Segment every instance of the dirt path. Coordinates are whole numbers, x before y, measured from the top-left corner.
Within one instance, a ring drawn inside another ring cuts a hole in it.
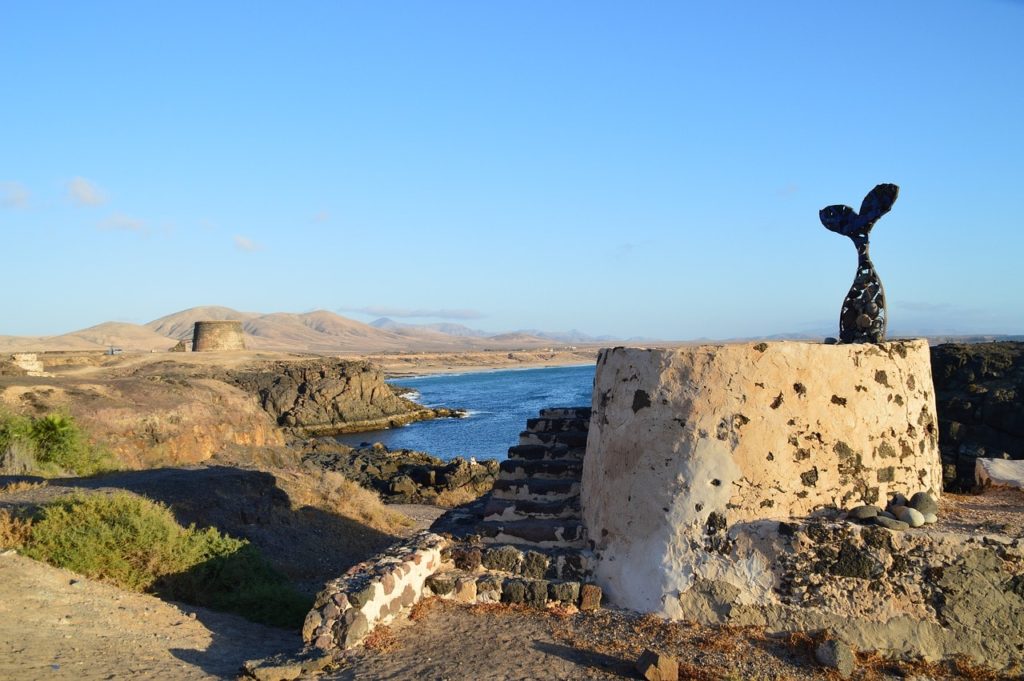
[[[192,679],[235,678],[243,661],[280,652],[292,653],[302,645],[297,633],[255,624],[236,616],[190,606],[177,606],[150,596],[128,592],[31,560],[9,551],[0,553],[0,678],[15,681],[39,679]]]

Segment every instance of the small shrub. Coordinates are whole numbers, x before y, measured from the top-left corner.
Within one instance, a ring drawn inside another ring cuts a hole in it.
[[[18,439],[14,439],[5,444],[0,444],[0,475],[28,475],[36,471],[37,467],[34,451],[30,441]]]
[[[376,492],[363,487],[335,471],[323,470],[316,473],[318,477],[314,487],[316,499],[310,505],[351,518],[384,532],[392,532],[399,528],[411,526],[411,520],[405,515],[386,506]]]
[[[127,493],[73,495],[44,506],[32,527],[31,538],[24,543],[26,555],[130,590],[154,592],[164,597],[235,612],[252,620],[278,626],[295,627],[300,625],[311,604],[287,585],[283,577],[271,568],[259,552],[246,541],[223,535],[213,528],[201,530],[179,526],[167,506]]]
[[[69,414],[55,413],[39,418],[26,417],[3,412],[0,416],[0,471],[9,474],[39,473],[44,475],[53,476],[69,473],[80,475],[91,475],[115,468],[111,455],[100,448],[90,445],[84,433]]]
[[[29,480],[22,480],[18,481],[12,482],[0,487],[0,494],[6,494],[34,490],[47,486],[47,482],[43,481]]]
[[[31,520],[20,518],[6,510],[0,509],[0,548],[20,548],[29,540],[31,533]]]

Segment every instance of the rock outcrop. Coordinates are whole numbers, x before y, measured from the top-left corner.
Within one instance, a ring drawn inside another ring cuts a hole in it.
[[[347,478],[379,493],[387,503],[419,503],[448,505],[474,499],[490,491],[498,475],[499,463],[495,460],[486,460],[479,463],[458,457],[448,462],[421,452],[406,450],[389,450],[379,443],[373,446],[355,449],[336,443],[321,441],[312,443],[303,458],[305,464],[342,473]]]
[[[317,359],[292,362],[273,362],[251,369],[227,372],[225,380],[256,396],[259,403],[280,425],[303,435],[332,435],[401,426],[410,422],[444,416],[456,416],[460,413],[445,409],[429,409],[396,395],[390,386],[385,383],[381,369],[367,362],[332,359]]]
[[[944,344],[931,348],[933,377],[936,395],[944,485],[950,491],[970,490],[974,484],[976,458],[1024,459],[1024,342],[996,342],[971,344]]]

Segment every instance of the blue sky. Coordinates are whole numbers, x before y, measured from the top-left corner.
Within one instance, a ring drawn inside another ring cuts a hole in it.
[[[0,17],[4,94],[0,107],[0,250],[3,256],[0,334],[53,334],[109,320],[143,322],[188,307],[210,303],[261,312],[330,309],[365,321],[381,311],[410,322],[457,321],[492,331],[529,328],[679,339],[837,331],[839,307],[854,276],[855,252],[849,241],[821,227],[816,211],[830,203],[858,204],[879,181],[900,184],[900,199],[872,233],[872,255],[887,290],[892,333],[1024,333],[1021,194],[1024,169],[1024,3],[995,0],[876,2],[432,2],[8,3]]]

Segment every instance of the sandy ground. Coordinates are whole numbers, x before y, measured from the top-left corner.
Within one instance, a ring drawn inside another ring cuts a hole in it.
[[[205,679],[234,677],[245,660],[281,652],[294,652],[302,643],[297,633],[251,623],[239,617],[191,606],[180,606],[83,578],[71,572],[55,568],[9,552],[0,552],[0,678],[15,681],[35,679]]]

